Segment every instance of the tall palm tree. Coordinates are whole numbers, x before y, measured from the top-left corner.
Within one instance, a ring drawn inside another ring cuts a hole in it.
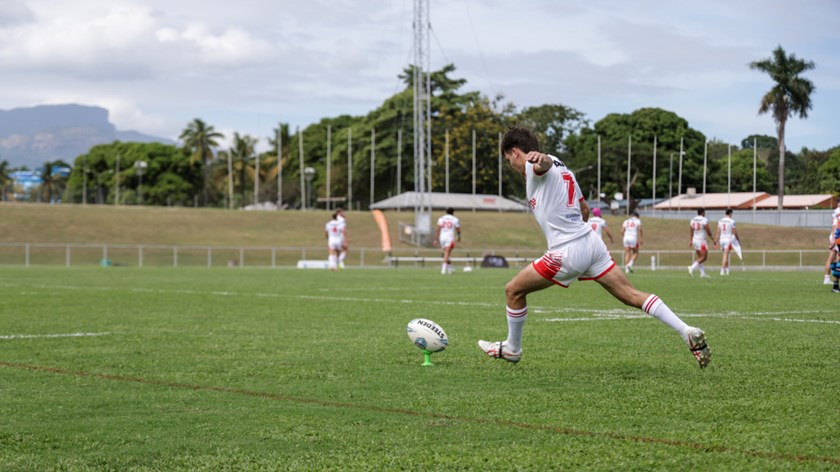
[[[214,130],[213,125],[208,125],[201,119],[195,118],[183,131],[179,137],[184,142],[184,146],[190,151],[190,163],[201,162],[203,165],[203,205],[207,205],[207,198],[208,174],[211,162],[213,158],[213,149],[219,146],[217,139],[225,138],[223,134]]]
[[[807,112],[812,108],[811,95],[815,89],[814,84],[809,80],[799,75],[804,72],[815,68],[814,62],[797,58],[794,54],[788,55],[782,47],[778,46],[772,53],[772,57],[750,63],[750,68],[767,73],[772,79],[777,84],[761,98],[759,114],[771,112],[776,123],[780,155],[778,181],[778,210],[783,209],[784,185],[785,148],[785,128],[788,118],[793,115],[797,115],[801,118],[807,118]]]
[[[11,171],[8,160],[0,161],[0,201],[5,201],[7,188],[11,180],[9,175]]]
[[[256,145],[259,140],[249,135],[240,135],[236,131],[234,134],[232,146],[229,151],[233,161],[233,169],[236,175],[234,180],[238,182],[241,193],[242,201],[244,201],[245,187],[248,176],[255,180],[255,170],[249,161],[254,157]]]

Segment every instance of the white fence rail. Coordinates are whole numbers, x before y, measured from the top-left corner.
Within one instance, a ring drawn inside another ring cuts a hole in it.
[[[298,260],[326,259],[326,249],[321,247],[270,247],[151,245],[52,243],[0,243],[0,266],[61,266],[72,267],[95,266],[156,267],[238,267],[267,268],[295,267]],[[828,253],[822,250],[744,250],[742,262],[733,253],[732,266],[734,270],[822,270]],[[394,257],[410,257],[416,260],[412,263],[400,263],[398,267],[437,267],[433,260],[442,256],[439,249],[402,248],[393,250],[389,256],[377,248],[351,248],[345,263],[347,267],[397,267],[391,263]],[[636,268],[659,269],[685,268],[693,259],[693,250],[655,250],[647,249],[641,251],[636,263]],[[522,265],[541,256],[543,250],[501,250],[489,249],[469,250],[463,249],[453,254],[459,261],[468,260],[464,265],[478,265],[484,255],[500,255],[511,259],[511,266]],[[719,267],[721,258],[720,251],[711,251],[706,265],[711,268]],[[615,253],[616,263],[621,262],[622,254]]]

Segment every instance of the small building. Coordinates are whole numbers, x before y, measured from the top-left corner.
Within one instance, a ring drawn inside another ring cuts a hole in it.
[[[714,193],[700,194],[689,192],[658,203],[654,205],[654,209],[659,210],[696,210],[701,208],[710,209],[716,209],[720,210],[729,208],[738,209],[751,209],[753,205],[770,197],[766,192],[748,192]]]
[[[815,195],[785,195],[783,199],[783,209],[830,209],[836,207],[836,198],[831,194]],[[778,209],[778,196],[774,195],[762,200],[755,205],[757,209]]]
[[[443,210],[451,207],[457,210],[494,211],[503,212],[523,212],[528,210],[527,205],[496,195],[430,192],[423,194],[411,191],[377,202],[370,206],[370,209],[387,210],[412,210],[422,202],[433,210]]]

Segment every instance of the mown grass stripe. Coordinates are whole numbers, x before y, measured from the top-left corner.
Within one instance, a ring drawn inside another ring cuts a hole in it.
[[[589,431],[571,428],[503,420],[494,420],[415,411],[406,409],[304,398],[230,387],[200,385],[111,374],[75,371],[54,367],[0,361],[1,367],[79,377],[91,378],[188,390],[224,393],[324,407],[350,409],[458,422],[483,425],[502,426],[581,437],[596,437],[622,441],[685,448],[707,452],[727,453],[787,462],[817,462],[840,465],[840,457],[787,454],[768,451],[744,450],[723,446],[687,441],[608,432]]]

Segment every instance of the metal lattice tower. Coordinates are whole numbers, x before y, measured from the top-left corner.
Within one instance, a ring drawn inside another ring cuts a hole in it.
[[[415,202],[416,229],[423,235],[431,233],[431,201],[430,197],[431,185],[430,173],[431,167],[431,109],[430,102],[431,96],[430,75],[430,37],[429,0],[414,0],[413,40],[414,64],[413,70],[414,148],[415,192],[419,197]]]

